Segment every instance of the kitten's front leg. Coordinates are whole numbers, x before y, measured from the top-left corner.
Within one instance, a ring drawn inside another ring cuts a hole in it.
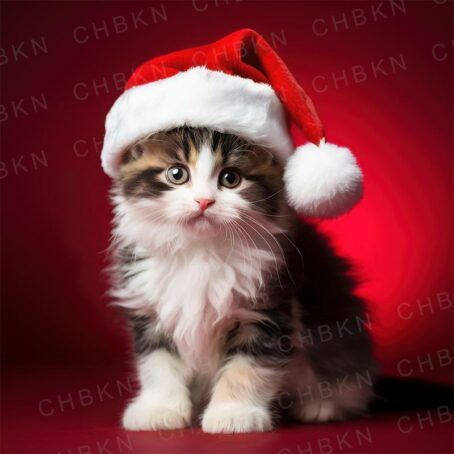
[[[204,432],[215,433],[259,432],[272,430],[272,418],[270,410],[270,404],[277,395],[281,387],[287,361],[290,351],[284,351],[281,347],[278,335],[258,324],[254,324],[238,335],[242,338],[242,343],[233,349],[235,352],[219,372],[212,394],[211,399],[202,419],[202,428]]]
[[[141,392],[128,406],[123,416],[123,426],[129,430],[161,430],[182,428],[189,426],[191,415],[191,403],[184,377],[184,367],[180,358],[175,354],[163,349],[158,349],[139,360],[139,377],[141,385]]]
[[[236,355],[223,368],[215,385],[210,402],[203,416],[202,423],[203,431],[211,433],[227,433],[248,432],[267,431],[272,429],[272,420],[269,409],[269,404],[278,388],[281,374],[276,370],[258,365],[251,356],[244,355]]]
[[[140,331],[140,337],[136,334],[136,350],[138,350],[138,376],[141,388],[139,394],[128,406],[123,416],[123,426],[129,430],[167,430],[187,427],[190,422],[192,408],[189,390],[186,383],[185,371],[185,365],[179,356],[170,345],[155,337],[152,329],[148,328]]]

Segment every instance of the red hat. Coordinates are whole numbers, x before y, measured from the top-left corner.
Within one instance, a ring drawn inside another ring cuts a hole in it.
[[[262,36],[252,30],[242,29],[211,44],[179,51],[149,60],[133,73],[121,95],[111,109],[106,118],[106,130],[101,157],[103,168],[110,177],[117,177],[122,153],[135,142],[147,135],[180,126],[205,127],[238,135],[268,149],[286,166],[284,177],[289,204],[302,214],[320,217],[333,217],[346,212],[358,202],[362,194],[362,173],[349,149],[326,143],[323,127],[311,101],[284,63]],[[291,121],[305,133],[308,143],[295,149],[289,129]]]

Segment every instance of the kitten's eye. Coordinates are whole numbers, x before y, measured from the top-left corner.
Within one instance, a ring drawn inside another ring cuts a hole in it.
[[[184,167],[180,166],[173,166],[168,169],[166,174],[167,178],[170,182],[174,184],[179,185],[186,183],[189,179],[189,174],[188,170]]]
[[[227,188],[233,188],[237,187],[240,183],[241,182],[241,178],[240,174],[236,170],[229,168],[222,170],[219,177],[219,184]]]

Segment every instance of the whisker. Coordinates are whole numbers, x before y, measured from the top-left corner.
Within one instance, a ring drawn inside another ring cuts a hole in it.
[[[259,227],[271,237],[279,248],[281,252],[286,270],[287,270],[287,273],[293,284],[296,288],[296,284],[291,274],[286,261],[285,258],[285,253],[282,247],[273,234],[272,234],[263,226],[259,223],[253,218],[247,214],[244,214],[244,216],[255,224]]]
[[[234,249],[235,245],[235,241],[233,233],[231,230],[230,226],[227,223],[227,229],[228,227],[230,241],[231,245],[229,253],[227,257],[227,259],[229,259]]]
[[[246,242],[247,242],[246,236],[249,238],[253,245],[253,246],[256,250],[260,250],[252,237],[247,231],[247,230],[242,227],[237,221],[236,225],[239,230],[237,231],[242,232],[242,233],[244,237]],[[262,260],[260,255],[258,255],[259,263],[259,268],[262,269]],[[251,249],[249,246],[250,260],[252,264],[252,254]],[[260,287],[264,286],[263,285],[263,281],[261,277],[260,279]]]
[[[246,221],[243,219],[241,219],[241,222],[243,222],[255,231],[263,240],[267,245],[273,257],[275,264],[276,273],[279,283],[280,287],[283,288],[282,282],[281,282],[279,273],[278,269],[278,265],[277,261],[276,256],[270,244],[262,234],[250,224]],[[275,239],[276,243],[278,242]]]
[[[260,202],[265,201],[273,197],[278,194],[284,190],[284,188],[281,188],[281,189],[270,195],[269,196],[262,199],[250,201],[252,203],[256,203]]]
[[[296,251],[300,257],[302,263],[304,268],[304,258],[301,251],[295,244],[285,233],[286,232],[281,231],[279,234],[284,236],[290,244]],[[240,211],[246,216],[248,216],[248,212],[246,210],[242,209]],[[293,215],[282,215],[282,217],[286,216],[291,217],[293,217]],[[268,216],[272,216],[274,215],[266,215],[268,218]],[[276,215],[274,216],[279,216],[280,215]]]
[[[244,245],[241,237],[239,237],[239,239],[241,243],[242,248],[246,248],[249,254],[249,259],[251,264],[252,262],[252,256],[251,249],[248,244],[247,239],[244,234],[241,230],[236,231],[243,236],[245,241],[246,245]],[[232,229],[235,229],[235,225],[239,227],[235,222],[233,219],[232,221],[228,221],[231,226]],[[246,259],[244,255],[242,253],[243,263],[246,269]]]
[[[291,214],[286,215],[272,214],[265,213],[267,214],[263,214],[263,216],[267,217],[284,218],[292,218],[295,216]]]

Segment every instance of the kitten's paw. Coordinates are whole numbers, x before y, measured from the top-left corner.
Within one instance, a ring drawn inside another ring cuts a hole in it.
[[[185,396],[169,399],[156,398],[156,396],[140,396],[130,404],[124,413],[122,421],[123,427],[128,430],[169,430],[183,428],[189,426],[191,415],[191,404],[189,399]]]
[[[210,433],[228,433],[251,432],[260,432],[272,430],[272,420],[269,411],[265,408],[239,402],[229,402],[218,404],[210,404],[207,408],[203,416],[202,423],[202,431]]]
[[[331,400],[315,399],[308,402],[301,406],[299,406],[295,413],[295,418],[302,422],[319,423],[344,419],[341,409]]]

